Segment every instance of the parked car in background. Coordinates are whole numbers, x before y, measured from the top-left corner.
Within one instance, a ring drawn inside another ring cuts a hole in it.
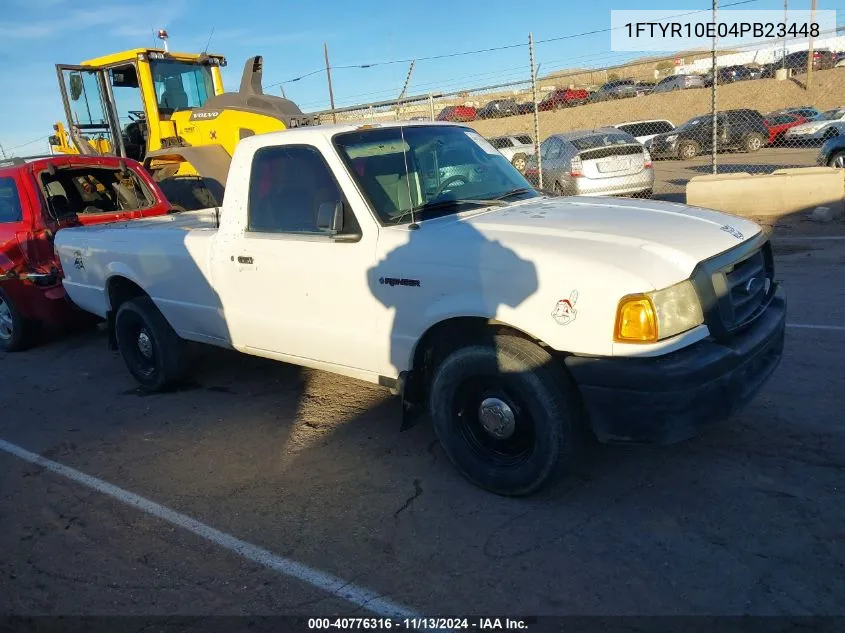
[[[632,135],[612,127],[570,132],[549,136],[540,146],[544,187],[558,195],[637,195],[650,198],[653,189],[654,177],[651,158],[648,151]],[[536,184],[539,180],[537,155],[528,158],[525,174],[528,180]]]
[[[760,67],[754,67],[738,65],[717,68],[717,80],[718,84],[724,84],[733,83],[738,81],[753,80],[762,78],[763,72]],[[704,85],[708,87],[713,83],[711,70],[702,77]]]
[[[671,121],[663,119],[632,121],[619,124],[615,124],[612,126],[634,136],[637,141],[641,143],[645,143],[656,135],[666,133],[675,129],[674,125]]]
[[[793,107],[780,109],[770,112],[767,116],[773,116],[781,114],[796,114],[803,117],[808,121],[814,120],[822,116],[822,112],[815,108],[810,106],[800,106],[798,107]]]
[[[822,146],[817,157],[817,164],[821,166],[825,166],[842,169],[845,168],[845,134],[827,140]]]
[[[704,80],[698,75],[686,74],[677,75],[666,77],[659,81],[652,91],[657,93],[680,90],[692,88],[699,88],[704,87]]]
[[[515,167],[521,172],[525,170],[528,156],[535,154],[535,147],[531,136],[527,134],[520,134],[518,135],[508,135],[495,137],[487,139],[491,145],[500,151],[511,163]]]
[[[498,99],[489,102],[483,107],[477,111],[477,118],[482,119],[499,118],[511,116],[518,114],[519,108],[517,102],[513,99]]]
[[[677,158],[685,160],[691,159],[703,152],[712,151],[713,119],[711,113],[691,119],[671,132],[655,136],[645,144],[654,158]],[[717,151],[738,150],[753,152],[759,150],[769,139],[769,131],[760,112],[749,109],[734,109],[717,113]]]
[[[551,92],[538,103],[538,110],[543,111],[555,110],[560,108],[569,107],[586,103],[591,94],[585,89],[568,89],[557,89]]]
[[[823,141],[845,133],[845,108],[835,108],[824,112],[815,119],[789,129],[784,135],[784,141],[792,143],[803,143]]]
[[[765,123],[769,131],[769,135],[767,145],[774,145],[782,143],[785,132],[789,129],[796,126],[807,122],[807,118],[795,113],[783,113],[781,114],[770,114],[766,116]]]
[[[0,161],[0,351],[20,351],[34,344],[42,325],[61,327],[90,319],[90,315],[77,310],[67,301],[62,282],[62,271],[53,249],[53,237],[64,228],[164,215],[173,209],[159,188],[140,164],[130,159],[78,155],[17,158]]]
[[[795,74],[803,74],[807,72],[808,64],[808,50],[794,52],[788,55],[785,58],[762,66],[762,78],[774,78],[777,70],[781,68],[785,68],[790,70]],[[813,70],[823,70],[833,68],[837,65],[837,54],[827,49],[819,49],[813,51]]]
[[[656,86],[655,82],[640,81],[636,81],[635,85],[638,95],[642,95],[651,94],[654,90]]]
[[[436,120],[440,121],[459,122],[468,122],[476,120],[477,116],[477,112],[475,108],[470,106],[447,106],[442,109],[438,115]]]
[[[535,103],[532,101],[527,101],[518,104],[518,114],[530,114],[534,112],[535,108]]]
[[[607,100],[634,97],[643,92],[632,79],[624,79],[620,80],[615,80],[604,84],[595,92],[590,95],[589,101],[594,102],[606,101]]]

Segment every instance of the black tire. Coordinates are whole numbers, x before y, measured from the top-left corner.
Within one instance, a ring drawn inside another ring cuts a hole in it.
[[[759,151],[765,143],[765,139],[762,134],[756,133],[751,133],[746,136],[743,145],[745,151],[749,153]]]
[[[682,160],[689,160],[698,155],[700,151],[700,147],[695,141],[685,140],[679,143],[678,148],[678,157]]]
[[[839,151],[832,154],[828,162],[828,167],[838,168],[840,169],[845,168],[845,151]]]
[[[130,373],[144,390],[151,392],[164,391],[179,384],[184,377],[188,367],[188,357],[185,341],[179,337],[149,297],[138,297],[122,303],[115,317],[115,332],[118,348]]]
[[[562,186],[559,182],[555,181],[552,186],[552,191],[554,195],[563,197],[565,194]]]
[[[435,372],[430,391],[429,406],[436,434],[446,454],[461,474],[474,484],[493,493],[506,496],[524,496],[535,492],[571,463],[578,440],[580,407],[576,389],[566,373],[546,351],[533,343],[514,336],[500,335],[490,341],[460,348],[446,357]],[[508,411],[513,414],[511,436],[497,437],[482,424],[480,412],[483,401],[495,402],[507,404],[492,416],[493,423],[507,420]]]
[[[0,351],[10,353],[24,351],[32,346],[35,342],[38,329],[38,324],[23,317],[6,291],[0,288]]]

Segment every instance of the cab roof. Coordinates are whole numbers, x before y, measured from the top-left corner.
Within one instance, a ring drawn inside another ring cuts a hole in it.
[[[169,58],[185,61],[192,61],[200,59],[203,55],[198,53],[168,52],[163,49],[151,48],[136,48],[118,52],[84,61],[80,64],[84,66],[107,66],[124,62],[135,61],[139,55],[151,53],[160,53],[165,55]],[[210,57],[224,58],[224,56],[219,54],[209,53],[205,56]]]

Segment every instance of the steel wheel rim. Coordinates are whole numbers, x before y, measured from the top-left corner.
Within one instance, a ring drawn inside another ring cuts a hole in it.
[[[689,145],[685,145],[682,150],[681,154],[683,158],[688,159],[692,159],[695,155],[695,149]]]
[[[0,296],[0,339],[5,340],[11,340],[13,333],[13,321],[10,308],[7,302]]]
[[[126,322],[122,343],[138,373],[146,377],[153,376],[157,366],[153,338],[145,322],[139,317],[131,313],[124,316]]]
[[[490,376],[478,376],[462,382],[457,391],[452,413],[454,422],[458,427],[458,431],[465,444],[475,456],[494,463],[499,467],[516,467],[526,462],[533,453],[537,434],[536,422],[531,414],[528,404],[515,389],[499,378]],[[507,419],[501,433],[491,432],[491,428],[483,420],[483,408],[492,404],[505,411]]]
[[[755,150],[759,149],[761,145],[760,139],[756,137],[753,137],[750,141],[749,145],[750,149]]]
[[[525,167],[527,161],[523,158],[517,158],[514,162],[514,167],[516,167],[519,171],[523,171]]]
[[[832,159],[830,166],[836,168],[841,168],[839,169],[845,168],[845,154],[839,154]]]

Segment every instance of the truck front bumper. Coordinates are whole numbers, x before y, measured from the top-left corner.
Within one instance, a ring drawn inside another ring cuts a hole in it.
[[[579,388],[595,435],[601,441],[649,442],[667,444],[684,440],[696,435],[702,427],[725,420],[749,403],[779,365],[784,347],[786,296],[783,289],[779,288],[767,309],[749,329],[724,343],[706,339],[686,348],[659,357],[620,358],[572,356],[566,358],[565,363]]]

